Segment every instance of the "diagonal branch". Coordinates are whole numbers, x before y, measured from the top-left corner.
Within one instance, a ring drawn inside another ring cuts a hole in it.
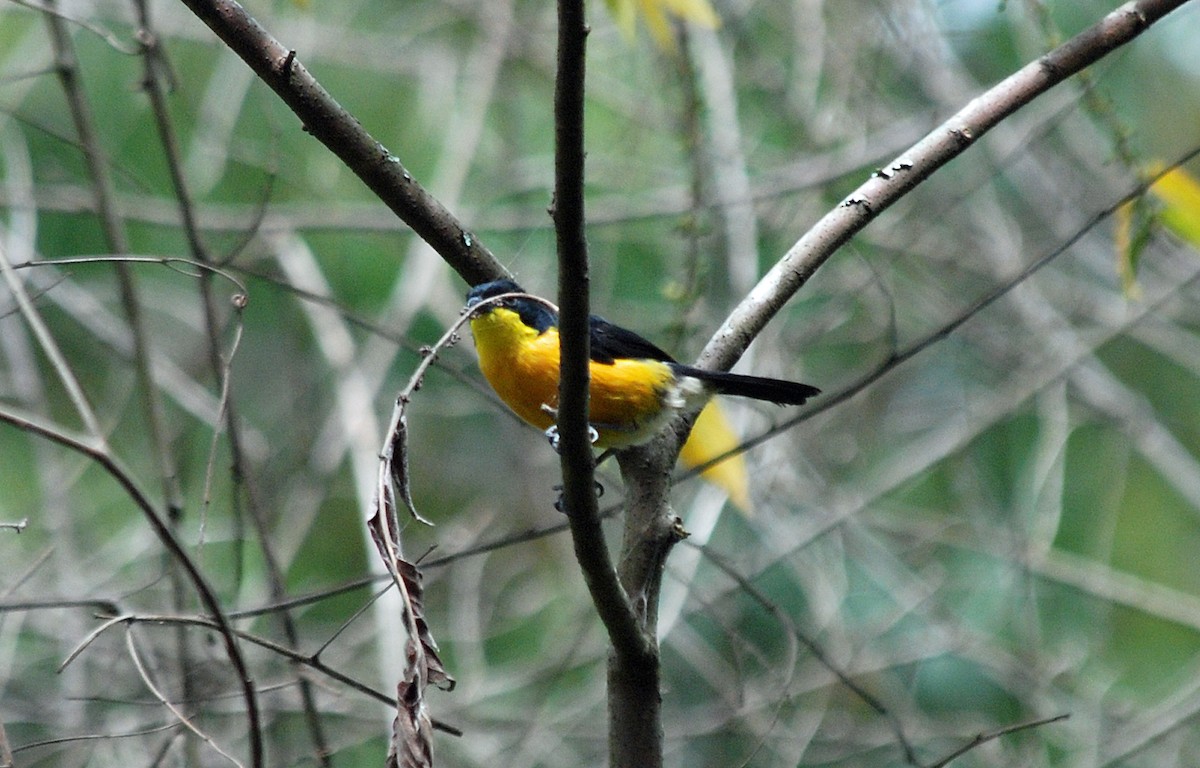
[[[1013,74],[978,97],[889,164],[880,169],[805,233],[742,301],[714,334],[697,361],[700,366],[724,370],[732,367],[765,325],[839,247],[931,174],[965,151],[981,136],[1042,93],[1129,42],[1188,0],[1133,0],[1112,11],[1099,22]]]
[[[324,89],[298,59],[296,51],[288,49],[271,35],[234,0],[183,0],[190,10],[207,25],[273,89],[301,120],[305,130],[320,141],[339,158],[398,216],[439,253],[471,285],[501,276],[505,272],[492,255],[445,207],[412,178],[399,159],[390,152]]]
[[[10,409],[0,410],[0,421],[74,451],[96,463],[119,484],[128,497],[146,518],[158,539],[174,560],[181,565],[195,589],[199,599],[222,639],[226,654],[237,677],[246,708],[251,765],[256,767],[264,765],[261,720],[254,680],[251,676],[229,620],[216,593],[152,502],[102,442],[91,436],[74,436],[54,426],[43,423],[35,417],[22,415]]]
[[[813,406],[742,442],[734,448],[680,473],[675,482],[697,476],[710,467],[764,443],[779,434],[813,418],[857,396],[879,380],[956,332],[972,319],[1023,284],[1034,275],[1064,254],[1102,223],[1109,221],[1118,209],[1143,196],[1156,181],[1172,169],[1179,167],[1200,155],[1200,145],[1191,149],[1157,174],[1143,181],[1135,188],[1096,213],[1081,226],[1051,250],[1036,259],[974,301],[957,314],[904,348],[894,351],[873,368],[854,381],[835,391],[831,391]],[[1172,291],[1142,309],[1125,328],[1154,313],[1162,302],[1176,297],[1176,292]],[[1073,354],[1072,363],[1063,367],[1063,371],[1071,369],[1082,358]]]

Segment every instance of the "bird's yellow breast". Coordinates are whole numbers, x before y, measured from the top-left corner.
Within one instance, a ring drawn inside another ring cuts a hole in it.
[[[552,327],[542,332],[525,324],[514,310],[499,307],[475,317],[471,323],[482,372],[499,397],[521,418],[540,429],[545,429],[555,423],[554,411],[557,407],[560,358],[558,330]],[[665,362],[647,359],[620,359],[611,364],[590,362],[589,419],[600,435],[597,445],[601,447],[623,447],[644,441],[663,424],[682,403],[675,374]]]

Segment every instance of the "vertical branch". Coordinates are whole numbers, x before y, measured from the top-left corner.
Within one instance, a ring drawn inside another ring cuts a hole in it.
[[[586,30],[583,0],[559,0],[558,67],[554,102],[555,134],[555,184],[552,211],[555,227],[559,265],[559,292],[561,351],[561,370],[558,421],[561,461],[564,480],[564,507],[572,520],[596,519],[598,512],[593,486],[594,465],[588,433],[589,341],[589,279],[587,246],[584,222],[584,95]]]
[[[660,657],[657,642],[658,612],[666,559],[673,546],[685,536],[681,522],[670,507],[671,474],[683,437],[670,430],[653,441],[623,451],[617,455],[625,488],[625,518],[618,572],[621,585],[629,597],[646,644],[644,654],[610,654],[608,673],[611,765],[615,768],[656,768],[662,765],[663,736],[660,685]]]
[[[558,67],[555,95],[555,193],[552,211],[555,225],[559,263],[559,284],[561,363],[558,419],[559,447],[564,486],[563,502],[570,524],[575,552],[594,604],[611,640],[608,682],[610,764],[615,768],[653,768],[662,762],[661,700],[658,680],[659,660],[652,629],[640,620],[641,612],[632,604],[613,566],[600,525],[594,487],[594,461],[588,433],[589,341],[588,265],[584,218],[584,89],[587,28],[583,0],[560,0],[558,6]]]
[[[84,90],[74,46],[65,21],[53,12],[45,15],[55,56],[57,74],[64,92],[89,174],[98,218],[109,251],[118,256],[130,254],[130,246],[125,224],[116,208],[116,194],[107,154],[96,129],[91,106]],[[130,333],[132,357],[146,427],[158,469],[168,522],[176,528],[182,517],[183,503],[175,457],[167,437],[162,397],[152,374],[152,364],[141,300],[133,271],[127,262],[116,260],[114,264],[121,304]],[[175,627],[175,657],[173,661],[180,684],[180,696],[183,701],[194,701],[193,676],[189,674],[191,654],[187,627]],[[188,586],[178,565],[168,559],[168,570],[176,611],[184,612]],[[191,753],[188,760],[193,764],[199,764],[198,754]],[[55,7],[52,0],[47,7]]]
[[[563,506],[570,522],[575,551],[594,603],[617,653],[642,652],[647,644],[617,577],[601,529],[594,485],[594,459],[588,431],[589,345],[588,265],[584,218],[584,157],[583,100],[586,35],[583,0],[562,0],[559,4],[559,49],[555,101],[556,144],[555,151],[555,194],[551,211],[555,225],[559,263],[561,366],[558,418],[559,448],[563,478]]]
[[[56,60],[56,71],[64,92],[92,183],[92,193],[108,250],[117,255],[127,255],[130,251],[126,230],[115,204],[115,190],[106,152],[96,131],[91,108],[80,80],[78,61],[64,19],[52,12],[45,15]],[[159,466],[159,473],[168,514],[173,519],[179,515],[182,506],[175,461],[166,437],[162,402],[152,377],[150,356],[137,286],[129,264],[119,260],[114,263],[122,306],[131,332],[133,360],[150,437]],[[53,9],[54,3],[48,2],[47,7]]]
[[[199,278],[210,368],[223,394],[222,412],[230,450],[234,485],[233,502],[238,505],[244,493],[267,569],[272,595],[279,600],[285,593],[283,572],[271,546],[268,526],[249,483],[249,468],[242,443],[240,421],[234,402],[228,395],[229,362],[222,358],[220,311],[209,271],[205,269]],[[182,224],[192,258],[203,264],[212,264],[213,260],[201,235],[190,191],[183,176],[178,139],[173,126],[161,80],[164,68],[163,54],[152,26],[147,0],[134,0],[143,65],[143,86],[149,99],[178,205]],[[307,723],[319,764],[329,765],[329,751],[311,685],[297,670],[299,689]],[[248,698],[248,718],[250,722],[252,758],[254,765],[261,765],[263,760],[259,716],[253,700]],[[279,615],[284,632],[291,647],[298,647],[298,633],[289,612],[283,610]],[[246,685],[252,685],[247,676]]]

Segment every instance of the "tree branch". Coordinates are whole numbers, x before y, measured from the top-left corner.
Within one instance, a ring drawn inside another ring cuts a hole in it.
[[[596,609],[610,637],[608,687],[610,764],[615,768],[652,768],[662,761],[661,696],[659,690],[659,661],[651,624],[644,624],[645,613],[635,609],[613,565],[601,527],[594,487],[594,460],[588,432],[589,344],[588,256],[584,219],[584,92],[587,31],[583,0],[558,0],[558,57],[555,93],[555,195],[551,211],[555,225],[559,266],[559,284],[561,364],[557,421],[563,482],[563,507],[569,519],[576,556]]]
[[[697,360],[699,366],[729,370],[771,318],[839,247],[924,179],[970,147],[981,136],[1036,97],[1130,41],[1188,0],[1133,0],[1114,10],[1093,26],[1013,74],[971,102],[895,160],[880,169],[803,235],[743,300],[714,334]]]
[[[589,342],[588,262],[584,218],[584,134],[583,123],[584,61],[587,31],[582,0],[561,0],[559,7],[559,51],[555,98],[556,147],[555,170],[555,195],[552,207],[559,258],[559,327],[561,342],[561,366],[558,414],[559,448],[564,483],[563,503],[569,519],[576,553],[597,609],[619,657],[641,657],[653,651],[618,580],[601,529],[594,484],[594,460],[588,432]]]
[[[132,502],[144,515],[160,542],[174,560],[182,566],[197,593],[200,603],[209,613],[209,617],[222,639],[226,654],[237,677],[242,696],[245,703],[251,765],[256,767],[264,765],[261,718],[254,683],[235,636],[235,631],[224,612],[216,593],[153,504],[128,473],[98,440],[76,437],[56,428],[5,409],[0,409],[0,421],[63,446],[88,458],[97,464],[118,483]]]
[[[295,50],[289,50],[273,37],[234,0],[182,0],[194,14],[207,25],[270,86],[303,122],[304,130],[319,140],[340,159],[400,218],[437,251],[470,285],[503,276],[505,271],[486,248],[437,200],[412,178],[399,159],[379,142],[319,84],[299,60]]]
[[[65,95],[91,181],[91,194],[107,246],[114,255],[123,256],[131,252],[125,224],[117,210],[115,186],[109,166],[109,159],[96,128],[91,105],[84,90],[74,44],[64,19],[54,13],[54,2],[48,2],[46,20],[57,65],[57,73]],[[174,519],[181,511],[183,502],[177,475],[177,461],[167,440],[162,399],[151,374],[150,352],[137,283],[129,264],[117,259],[114,264],[123,309],[128,323],[132,344],[132,360],[137,379],[149,436],[152,443],[169,516]]]

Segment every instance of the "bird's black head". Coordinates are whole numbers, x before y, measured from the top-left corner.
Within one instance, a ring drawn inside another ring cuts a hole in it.
[[[471,288],[466,297],[468,308],[472,307],[480,302],[493,297],[508,293],[517,293],[524,292],[520,285],[510,279],[502,279],[477,285]]]
[[[503,300],[492,305],[494,307],[504,307],[517,312],[523,322],[541,333],[557,325],[557,316],[552,310],[540,302],[518,297]],[[477,285],[468,292],[466,306],[470,308],[488,299],[508,293],[524,293],[524,289],[512,279],[502,279]]]

